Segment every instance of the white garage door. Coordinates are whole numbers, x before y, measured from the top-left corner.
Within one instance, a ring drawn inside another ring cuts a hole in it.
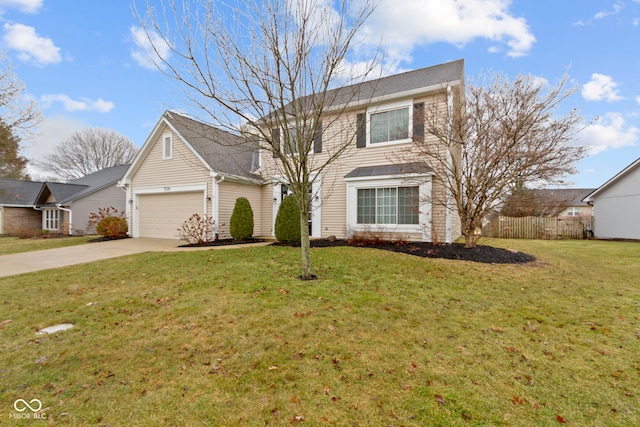
[[[204,204],[204,192],[198,190],[197,192],[171,193],[140,195],[138,199],[138,216],[139,236],[143,237],[173,239],[178,239],[178,234],[177,230],[189,217],[195,213],[203,214]]]

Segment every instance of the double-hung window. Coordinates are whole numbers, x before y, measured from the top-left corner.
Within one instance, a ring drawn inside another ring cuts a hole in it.
[[[383,111],[377,110],[369,113],[369,144],[372,145],[397,142],[406,142],[410,140],[410,133],[411,119],[410,121],[411,108],[408,104],[397,108],[391,108]]]
[[[59,228],[59,209],[43,209],[43,230],[57,231]]]
[[[412,186],[410,187],[363,188],[357,189],[357,224],[419,224],[419,191],[418,186]]]

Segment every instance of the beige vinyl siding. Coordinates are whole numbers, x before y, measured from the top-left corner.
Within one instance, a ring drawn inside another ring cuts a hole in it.
[[[262,221],[261,198],[262,190],[260,186],[227,181],[225,180],[219,184],[219,237],[222,239],[231,237],[229,229],[230,225],[230,221],[237,198],[244,197],[248,199],[253,211],[254,219],[254,236],[263,236]]]
[[[268,182],[262,186],[261,191],[261,225],[262,237],[270,237],[274,236],[273,223],[273,208],[274,204],[273,195],[273,185]]]
[[[166,132],[161,134],[154,144],[132,179],[132,183],[135,188],[140,188],[173,185],[181,185],[198,184],[206,182],[210,182],[210,173],[201,160],[182,142],[177,135],[172,133],[173,147],[173,154],[171,159],[162,160],[162,150],[163,146],[162,141]]]
[[[420,160],[414,155],[416,151],[413,142],[356,148],[354,135],[357,114],[366,111],[361,109],[350,111],[335,119],[325,118],[325,123],[331,123],[330,128],[325,128],[323,136],[323,153],[314,154],[313,158],[317,165],[325,161],[345,141],[352,141],[349,149],[322,174],[321,237],[331,236],[344,237],[348,234],[346,213],[347,187],[343,177],[357,167],[413,162]],[[444,241],[446,234],[445,208],[435,202],[432,204],[433,232],[440,241]],[[412,103],[425,102],[425,114],[433,104],[438,104],[438,108],[447,110],[445,90],[427,96],[417,97],[407,101]],[[268,151],[262,156],[264,177],[279,175],[277,165]],[[435,185],[435,176],[432,188],[432,199],[444,200],[444,188],[440,185]],[[266,194],[272,197],[272,186],[265,186],[263,200],[266,200]],[[410,234],[405,237],[411,240],[421,240],[421,234]],[[459,221],[455,212],[451,219],[454,230]],[[272,213],[269,206],[265,206],[263,211],[271,217]],[[432,165],[436,175],[441,172]],[[428,142],[429,135],[425,133]]]
[[[147,191],[154,189],[169,194],[180,187],[201,186],[206,189],[206,197],[212,197],[212,180],[209,170],[203,163],[181,139],[166,126],[153,144],[143,161],[132,177],[132,186],[134,193]],[[163,160],[163,139],[169,133],[172,137],[172,158]],[[139,228],[143,226],[136,217],[138,210],[133,208],[128,219],[131,224],[138,224]],[[212,215],[211,204],[207,202],[207,215]],[[202,207],[197,211],[202,214]],[[184,217],[184,211],[179,214]],[[189,218],[185,217],[183,221]]]

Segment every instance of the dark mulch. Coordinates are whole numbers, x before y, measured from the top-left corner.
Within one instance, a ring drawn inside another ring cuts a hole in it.
[[[509,264],[522,264],[535,261],[535,257],[527,254],[515,251],[480,245],[474,248],[466,248],[461,244],[449,244],[435,245],[431,243],[419,243],[415,242],[400,244],[392,243],[370,244],[350,243],[344,240],[337,240],[319,239],[311,241],[311,247],[328,247],[343,246],[366,247],[379,249],[408,254],[416,256],[432,258],[439,258],[470,261],[484,263]]]
[[[258,239],[252,239],[254,238],[240,241],[231,239],[222,239],[200,244],[189,244],[181,245],[178,247],[195,247],[216,246],[235,245],[264,242],[264,240]]]
[[[113,238],[104,236],[101,236],[88,240],[89,243],[103,242],[108,241],[125,239],[131,238],[129,236],[125,236]]]

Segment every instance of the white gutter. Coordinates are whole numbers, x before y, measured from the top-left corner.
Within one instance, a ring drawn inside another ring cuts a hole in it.
[[[446,234],[445,239],[447,244],[452,243],[452,226],[451,192],[448,185],[445,185],[446,196],[445,223]],[[448,124],[448,130],[449,136],[452,130],[451,127],[452,126],[451,122],[453,113],[453,99],[451,91],[451,86],[448,85],[446,89],[448,117],[449,117]],[[453,162],[450,150],[447,150],[447,167],[451,169],[453,166]]]

